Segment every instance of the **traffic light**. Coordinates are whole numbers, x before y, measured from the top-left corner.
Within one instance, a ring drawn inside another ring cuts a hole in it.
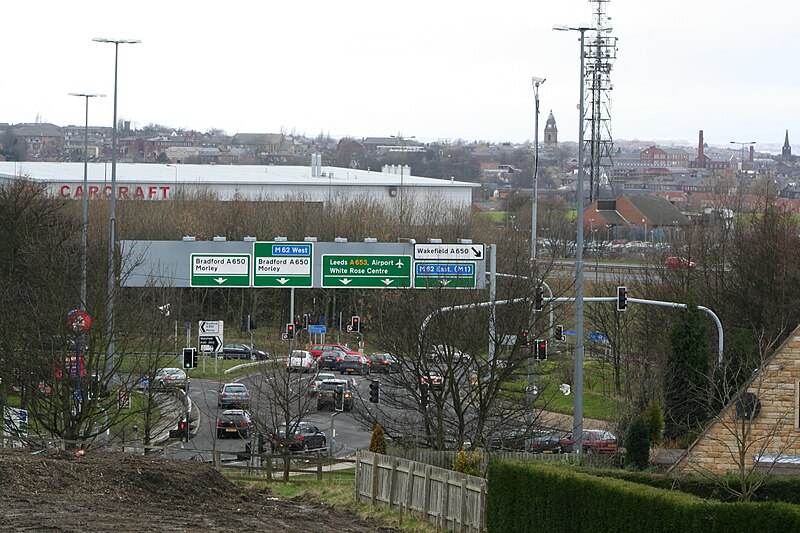
[[[617,286],[617,311],[625,311],[627,307],[627,288],[624,286]]]
[[[361,316],[355,315],[351,317],[351,324],[352,328],[351,328],[353,332],[360,332],[361,328],[361,324],[360,317]]]
[[[335,403],[334,407],[336,411],[344,411],[344,389],[342,385],[338,385],[335,390],[334,395]]]
[[[370,383],[370,394],[369,399],[371,403],[379,404],[380,394],[380,382],[376,380],[372,380]]]
[[[184,369],[191,369],[196,368],[197,362],[196,349],[192,347],[193,348],[183,348],[183,356],[182,360]]]
[[[424,381],[420,383],[420,405],[423,409],[427,408],[428,402],[428,392],[429,388],[428,383]]]
[[[554,336],[555,340],[560,341],[564,341],[565,339],[564,330],[564,326],[562,325],[556,325],[555,327]]]
[[[294,339],[295,335],[295,324],[291,322],[286,324],[286,333],[287,339]]]
[[[547,340],[543,339],[535,340],[535,358],[538,360],[547,360]]]
[[[303,314],[302,319],[302,328],[303,330],[307,330],[309,325],[309,315],[307,314]]]
[[[529,334],[529,330],[525,329],[523,329],[520,333],[519,341],[519,345],[522,347],[528,347],[530,344]]]
[[[295,332],[299,331],[301,326],[301,323],[299,315],[294,317],[294,324]]]
[[[534,308],[535,312],[542,312],[544,305],[544,289],[540,286],[535,289],[535,306]]]

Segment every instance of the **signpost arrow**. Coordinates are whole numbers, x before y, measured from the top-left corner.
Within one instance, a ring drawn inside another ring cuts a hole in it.
[[[226,278],[215,278],[214,281],[221,285],[228,279]]]
[[[390,279],[383,279],[382,282],[387,286],[391,284],[394,280]]]
[[[352,281],[349,279],[345,279],[347,278],[339,280],[345,285],[347,285]]]
[[[275,280],[282,285],[286,284],[289,280],[288,278],[279,278]]]

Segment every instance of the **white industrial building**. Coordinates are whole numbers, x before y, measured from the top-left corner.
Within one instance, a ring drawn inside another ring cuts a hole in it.
[[[269,201],[345,202],[363,198],[390,206],[435,205],[440,209],[447,206],[454,208],[470,207],[472,200],[472,191],[479,184],[449,180],[412,176],[408,166],[386,166],[380,171],[358,170],[317,165],[305,166],[290,166],[179,165],[118,163],[116,174],[118,199],[169,200],[179,193],[189,195],[212,192],[220,201],[240,200]],[[84,194],[83,185],[84,163],[32,162],[0,162],[0,181],[24,177],[42,183],[53,196],[76,199],[81,199]],[[111,163],[90,163],[87,168],[89,199],[103,199],[111,194]]]

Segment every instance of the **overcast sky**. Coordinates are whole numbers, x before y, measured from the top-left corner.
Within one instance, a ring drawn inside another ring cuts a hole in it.
[[[101,92],[109,97],[90,101],[90,125],[112,125],[114,45],[91,42],[94,37],[141,39],[142,44],[119,46],[119,116],[141,127],[149,123],[206,131],[214,127],[228,132],[291,132],[353,137],[400,135],[424,140],[455,139],[521,142],[533,138],[534,110],[531,75],[548,78],[540,90],[541,129],[551,109],[556,117],[560,140],[576,140],[578,127],[579,33],[551,31],[554,24],[591,24],[593,3],[586,0],[490,0],[407,0],[400,2],[349,0],[238,1],[232,2],[141,0],[134,2],[40,0],[3,3],[1,39],[3,53],[0,122],[16,123],[40,120],[62,125],[84,124],[84,100],[68,96],[68,92]],[[696,142],[698,130],[703,129],[708,143],[757,142],[763,147],[782,144],[786,128],[794,145],[800,145],[800,74],[796,25],[800,17],[800,3],[789,0],[676,0],[657,3],[639,0],[612,0],[606,5],[620,48],[613,72],[612,132],[615,139]]]

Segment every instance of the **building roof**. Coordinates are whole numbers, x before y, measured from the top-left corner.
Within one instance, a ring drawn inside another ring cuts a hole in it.
[[[642,213],[651,225],[656,226],[670,226],[676,224],[686,224],[688,220],[670,201],[663,197],[648,195],[633,195],[625,197],[638,211]]]
[[[272,134],[250,133],[237,133],[232,140],[232,144],[251,145],[272,145],[282,143],[283,134]]]

